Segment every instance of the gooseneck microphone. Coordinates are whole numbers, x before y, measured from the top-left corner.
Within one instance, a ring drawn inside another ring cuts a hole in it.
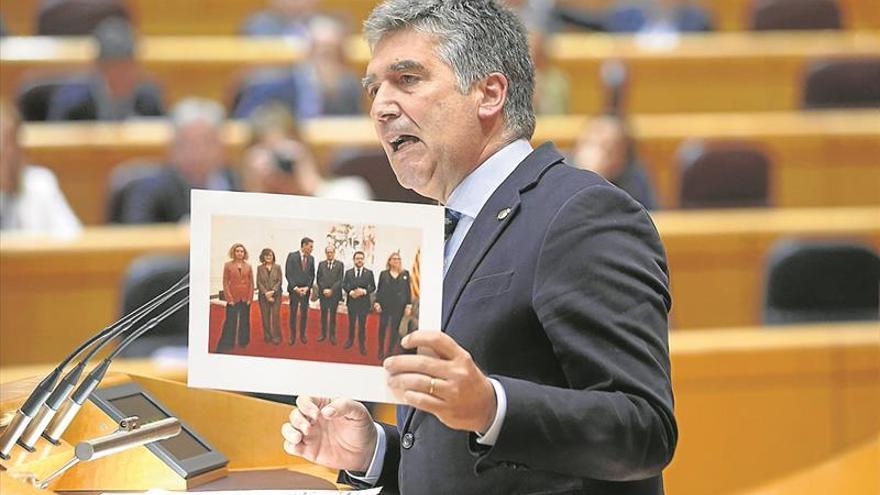
[[[52,443],[57,445],[60,439],[86,400],[102,381],[113,360],[117,356],[130,344],[142,335],[150,330],[189,303],[189,298],[187,294],[161,313],[151,319],[142,326],[134,330],[97,366],[91,371],[61,408],[61,412],[56,414],[43,433],[43,437]],[[168,296],[169,298],[179,292],[189,288],[187,283]]]
[[[127,315],[110,327],[112,330],[106,334],[103,338],[62,380],[43,405],[35,418],[25,430],[18,442],[23,447],[29,451],[33,451],[35,444],[53,419],[79,380],[84,370],[85,366],[93,356],[115,338],[127,331],[147,314],[185,288],[185,276],[170,288]]]
[[[23,435],[27,437],[23,443],[28,449],[32,449],[40,434],[55,414],[61,404],[73,388],[81,375],[89,359],[100,349],[118,335],[130,329],[134,324],[167,300],[188,287],[188,274],[169,289],[100,331],[83,342],[37,385],[33,391],[16,412],[12,420],[0,437],[0,458],[9,459],[10,452]],[[58,380],[65,367],[73,360],[98,341],[86,357],[63,378],[57,387]],[[40,416],[39,420],[30,428],[35,416]]]

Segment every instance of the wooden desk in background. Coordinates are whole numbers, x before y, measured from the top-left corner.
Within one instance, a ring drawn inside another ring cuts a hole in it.
[[[880,432],[880,334],[875,323],[836,324],[765,328],[759,327],[680,331],[670,333],[670,347],[679,434],[679,441],[675,457],[665,476],[667,492],[682,495],[729,494],[770,481],[810,466],[875,436]],[[45,374],[45,366],[0,367],[0,382]],[[168,369],[157,368],[150,372],[148,364],[142,361],[121,360],[115,369],[155,376],[168,376]],[[276,435],[285,413],[259,418],[265,424],[265,435]],[[393,406],[385,405],[379,407],[379,416],[393,423]],[[183,394],[175,404],[168,404],[173,410],[182,409],[187,396]],[[178,370],[172,378],[183,382],[185,374]],[[205,434],[214,426],[207,421]]]
[[[596,113],[603,108],[603,92],[599,69],[602,61],[619,58],[629,69],[628,93],[625,100],[629,113],[748,111],[792,110],[800,107],[801,83],[806,63],[820,57],[880,56],[880,34],[872,31],[854,32],[803,32],[691,34],[683,36],[671,46],[642,46],[631,36],[592,34],[560,34],[549,40],[549,58],[567,73],[575,90],[571,94],[570,113]],[[188,95],[199,95],[227,102],[231,100],[231,88],[245,68],[263,65],[284,65],[300,59],[303,47],[281,39],[244,39],[236,37],[150,37],[143,40],[139,51],[146,70],[163,84],[169,103]],[[13,96],[25,74],[36,69],[46,72],[87,68],[94,53],[92,42],[82,39],[12,37],[0,42],[0,89],[5,97]],[[366,43],[354,36],[347,47],[356,73],[362,74],[369,56]]]
[[[137,21],[140,32],[147,35],[226,35],[237,34],[244,19],[251,13],[265,7],[266,0],[214,0],[210,3],[211,9],[206,12],[206,3],[175,0],[128,0],[133,18]],[[753,0],[693,0],[710,12],[717,30],[742,30],[749,28],[749,14]],[[844,27],[848,29],[880,29],[880,14],[872,0],[838,0]],[[38,0],[16,0],[3,2],[0,12],[12,32],[19,35],[34,35]],[[322,0],[319,8],[323,11],[341,14],[350,21],[354,30],[359,31],[363,21],[378,2],[374,0]],[[595,8],[604,8],[612,4],[613,0],[559,0],[557,4]]]
[[[859,206],[880,204],[880,138],[880,121],[875,110],[853,111],[637,115],[632,118],[632,127],[640,156],[647,167],[661,205],[668,209],[678,205],[679,175],[676,154],[679,145],[687,138],[728,139],[756,142],[765,148],[773,160],[771,183],[773,204],[783,207]],[[138,157],[162,158],[171,133],[163,122],[118,123],[29,124],[24,127],[23,142],[29,160],[53,169],[76,214],[87,224],[99,224],[104,221],[109,176],[114,167],[126,160]],[[326,168],[336,150],[346,147],[378,148],[375,132],[367,117],[315,119],[304,123],[304,136]],[[539,116],[534,145],[550,139],[563,149],[570,148],[584,124],[586,116]],[[246,127],[239,123],[229,123],[224,137],[230,162],[237,163],[249,136]]]
[[[123,274],[130,261],[142,254],[167,253],[187,253],[189,244],[187,229],[175,226],[149,226],[145,227],[94,227],[86,229],[82,237],[71,242],[28,236],[3,235],[0,251],[0,362],[7,364],[26,364],[60,357],[84,338],[118,317]],[[684,212],[660,212],[653,215],[666,247],[670,267],[673,299],[673,328],[686,329],[760,324],[764,259],[772,242],[785,237],[809,237],[859,240],[880,250],[880,208],[839,208],[827,209]]]

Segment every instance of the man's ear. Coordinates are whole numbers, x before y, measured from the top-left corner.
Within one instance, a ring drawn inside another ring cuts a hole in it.
[[[494,71],[482,79],[479,83],[479,101],[478,114],[481,119],[489,119],[501,115],[507,94],[508,86],[508,79],[502,74]]]

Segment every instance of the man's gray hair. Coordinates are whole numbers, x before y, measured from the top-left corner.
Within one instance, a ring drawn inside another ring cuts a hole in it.
[[[365,37],[371,49],[385,36],[404,29],[412,29],[437,36],[439,58],[451,66],[457,77],[459,90],[466,94],[475,82],[493,72],[503,73],[508,81],[508,90],[504,108],[506,126],[513,138],[531,138],[536,126],[532,103],[534,88],[534,69],[529,53],[525,29],[517,15],[494,0],[387,0],[375,8],[364,23]]]
[[[194,121],[201,120],[210,124],[219,130],[225,122],[226,114],[222,105],[215,101],[209,99],[193,97],[189,97],[182,100],[175,105],[171,114],[171,121],[175,131]]]

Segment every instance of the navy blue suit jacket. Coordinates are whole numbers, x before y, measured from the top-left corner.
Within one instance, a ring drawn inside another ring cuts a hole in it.
[[[470,353],[484,372],[500,381],[507,395],[507,412],[496,444],[490,448],[477,444],[475,434],[447,428],[432,415],[409,408],[399,408],[398,428],[386,426],[387,448],[380,484],[390,493],[536,493],[657,494],[663,493],[661,470],[670,462],[677,440],[667,343],[667,313],[671,306],[665,252],[652,221],[639,203],[595,174],[568,167],[554,146],[547,144],[536,149],[493,194],[472,225],[444,279],[442,328]],[[508,216],[498,213],[510,207]]]

